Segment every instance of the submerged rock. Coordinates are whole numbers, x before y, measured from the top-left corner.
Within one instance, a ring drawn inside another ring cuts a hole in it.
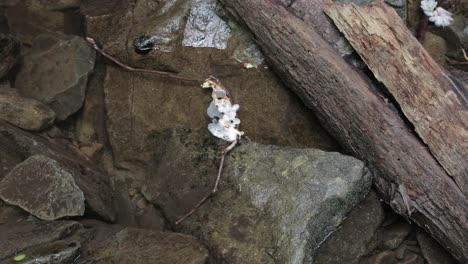
[[[26,96],[34,98],[49,105],[55,112],[58,120],[63,120],[80,109],[84,100],[88,77],[94,67],[95,57],[95,52],[82,37],[57,34],[43,34],[35,38],[30,54],[25,57],[23,66],[17,76],[15,86]]]
[[[75,148],[54,143],[53,140],[48,140],[31,134],[0,121],[0,143],[2,143],[2,150],[0,154],[7,153],[12,156],[17,157],[12,161],[16,161],[19,159],[24,160],[31,156],[38,155],[43,155],[58,162],[63,169],[70,173],[79,189],[82,191],[86,200],[86,209],[89,214],[96,215],[107,221],[115,221],[115,211],[113,205],[112,196],[113,198],[109,176],[83,157],[82,155],[78,155]],[[32,186],[38,189],[39,186]],[[37,195],[44,195],[42,192]],[[31,196],[33,198],[39,199],[37,197]]]
[[[422,230],[418,230],[416,234],[417,239],[423,256],[425,260],[425,263],[432,264],[457,264],[458,262],[449,254],[447,252],[444,248],[426,233]]]
[[[28,212],[44,220],[54,220],[68,216],[83,216],[85,208],[83,192],[77,186],[70,172],[55,160],[42,155],[34,155],[19,164],[9,172],[9,174],[0,181],[0,198],[10,204],[16,205]]]
[[[13,34],[23,43],[30,45],[32,44],[34,38],[41,34],[59,32],[67,34],[79,34],[81,30],[81,19],[74,10],[63,12],[48,10],[53,6],[60,8],[60,2],[64,3],[63,8],[66,4],[63,2],[76,2],[76,0],[52,0],[27,0],[11,1],[7,10],[6,14],[10,31]]]
[[[0,239],[0,261],[6,261],[0,263],[16,263],[12,260],[16,254],[31,248],[44,245],[67,238],[73,234],[78,229],[82,227],[80,223],[72,221],[50,221],[34,220],[32,221],[27,221],[11,223],[3,225],[0,225],[0,234],[2,239]]]
[[[204,246],[194,238],[189,236],[175,233],[152,231],[141,229],[125,228],[104,241],[100,243],[98,247],[86,252],[87,256],[82,263],[100,263],[104,264],[109,263],[131,264],[135,263],[144,264],[173,264],[177,263],[190,264],[205,264],[208,257],[208,252]]]
[[[385,214],[381,203],[375,193],[371,191],[366,199],[355,207],[349,214],[343,222],[341,227],[328,238],[318,250],[314,263],[317,264],[342,263],[351,264],[359,262],[362,257],[368,254],[378,246],[378,240],[374,238],[379,234],[378,230],[384,220]]]
[[[51,125],[55,119],[55,113],[46,105],[36,100],[19,95],[15,89],[4,88],[0,88],[0,119],[4,120],[9,123],[23,129],[33,131],[41,130]]]
[[[313,149],[297,149],[264,145],[248,142],[244,142],[229,154],[226,161],[219,192],[204,204],[197,213],[177,227],[178,231],[195,235],[205,242],[217,263],[309,263],[312,259],[315,251],[323,242],[341,223],[351,208],[364,198],[370,188],[371,176],[361,161],[336,153],[329,153]],[[218,158],[222,147],[221,141],[205,135],[205,131],[170,130],[163,133],[155,134],[150,140],[149,147],[154,148],[153,160],[148,171],[143,193],[149,201],[160,206],[169,220],[173,222],[191,209],[204,196],[209,193],[216,178]]]
[[[2,78],[14,67],[17,62],[19,58],[20,54],[20,45],[18,41],[10,35],[2,34],[0,32],[0,78]]]
[[[219,49],[225,49],[227,46],[229,38],[231,35],[231,29],[226,22],[217,15],[216,12],[220,4],[215,0],[191,0],[191,7],[189,12],[186,27],[185,25],[184,37],[182,44],[186,46],[197,47],[211,47]]]

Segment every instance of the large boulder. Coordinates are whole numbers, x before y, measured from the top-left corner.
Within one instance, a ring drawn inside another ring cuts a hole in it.
[[[15,89],[5,88],[0,88],[0,119],[4,120],[9,123],[23,129],[33,131],[41,130],[51,125],[55,119],[55,112],[51,110],[48,106],[34,99],[21,96]]]
[[[87,212],[92,215],[99,215],[103,220],[111,221],[115,221],[115,212],[113,204],[113,197],[110,180],[108,175],[82,156],[78,154],[76,149],[72,147],[55,143],[53,140],[47,140],[41,137],[33,135],[0,121],[0,143],[2,143],[2,150],[0,154],[8,154],[15,158],[11,160],[7,160],[10,167],[12,162],[24,160],[33,155],[43,155],[58,162],[60,166],[70,173],[79,189],[83,192],[86,203],[85,203]]]
[[[364,198],[369,190],[371,182],[370,174],[362,162],[356,159],[336,153],[330,153],[314,149],[298,149],[265,145],[249,142],[244,142],[228,154],[221,180],[220,191],[208,201],[190,218],[176,226],[176,230],[194,235],[205,241],[216,263],[310,263],[316,250],[323,242],[341,223],[349,211]],[[219,153],[226,145],[221,141],[209,136],[207,131],[169,130],[164,132],[154,134],[147,140],[147,146],[154,150],[152,162],[147,171],[143,193],[149,201],[159,206],[170,221],[174,222],[196,205],[201,198],[210,192],[217,174]]]
[[[252,69],[243,69],[243,62],[261,63],[262,59],[261,53],[246,30],[225,17],[221,7],[213,0],[137,1],[133,6],[131,1],[119,1],[110,2],[94,1],[83,1],[81,9],[85,16],[87,35],[94,38],[105,50],[125,63],[140,68],[165,70],[200,79],[204,79],[212,75],[220,79],[230,90],[236,103],[240,104],[240,116],[242,129],[250,139],[263,143],[302,147],[312,147],[330,150],[338,149],[337,145],[321,127],[313,115],[281,82],[263,63]],[[120,167],[126,162],[143,161],[149,153],[144,152],[144,139],[155,130],[159,131],[168,128],[206,128],[209,122],[205,112],[210,102],[209,92],[200,88],[200,82],[183,82],[159,76],[132,73],[109,64],[106,70],[104,81],[105,99],[107,114],[107,129],[116,161]],[[135,51],[135,41],[140,42],[146,39],[150,42],[154,49],[146,54],[140,54]]]
[[[23,65],[16,79],[15,86],[26,96],[34,98],[49,105],[55,112],[58,120],[63,120],[80,109],[83,103],[88,80],[88,76],[94,68],[95,56],[95,52],[83,38],[76,36],[57,34],[42,34],[35,38],[30,54],[25,57]]]
[[[0,198],[10,204],[16,205],[22,208],[26,211],[44,220],[54,220],[68,216],[83,216],[85,209],[85,201],[83,193],[77,186],[71,173],[57,161],[42,155],[35,155],[28,158],[10,171],[9,174],[0,181]]]

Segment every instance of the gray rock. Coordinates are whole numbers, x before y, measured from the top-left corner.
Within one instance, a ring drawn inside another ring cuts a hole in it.
[[[10,35],[2,34],[0,32],[0,78],[3,78],[13,67],[17,63],[20,53],[20,45],[18,41]]]
[[[456,264],[458,263],[445,249],[426,233],[423,231],[418,229],[416,235],[421,251],[426,263],[431,264]]]
[[[208,252],[202,244],[192,237],[185,235],[175,233],[152,231],[141,229],[126,228],[121,231],[111,236],[91,252],[87,252],[87,256],[82,263],[100,263],[104,264],[109,263],[134,264],[132,263],[147,264],[172,264],[176,263],[191,264],[205,264],[208,257]]]
[[[15,161],[22,160],[34,155],[43,155],[55,160],[72,175],[76,184],[83,193],[86,200],[86,211],[93,215],[98,216],[107,221],[115,221],[115,212],[112,199],[113,197],[109,176],[101,170],[95,167],[91,162],[76,154],[76,150],[72,147],[55,143],[53,140],[48,140],[31,134],[0,121],[0,143],[2,143],[1,154],[5,152],[15,158],[7,163],[10,164]]]
[[[374,192],[370,192],[367,198],[353,209],[342,223],[341,227],[328,238],[319,249],[314,260],[315,264],[342,263],[350,264],[359,262],[361,258],[371,252],[377,245],[375,237],[377,236],[379,228],[384,220],[385,214],[382,205],[377,196]]]
[[[226,49],[228,41],[231,34],[231,30],[227,23],[216,14],[216,9],[219,9],[219,3],[215,0],[191,0],[191,6],[184,32],[184,37],[182,44],[186,46],[199,47],[211,47],[219,49]]]
[[[26,96],[34,98],[49,105],[55,112],[58,120],[63,120],[80,109],[83,103],[89,74],[94,69],[95,53],[85,40],[77,36],[73,36],[57,34],[40,34],[34,41],[31,52],[25,59],[24,65],[18,74],[15,85]]]
[[[271,146],[245,142],[230,153],[227,158],[219,192],[204,204],[197,213],[177,227],[178,231],[195,235],[205,242],[217,263],[310,263],[315,250],[341,223],[348,212],[365,197],[370,187],[371,177],[363,163],[353,158],[336,153],[329,153],[312,149],[297,149]],[[221,150],[226,147],[225,142],[210,137],[206,131],[169,130],[163,133],[156,133],[148,140],[148,147],[154,149],[153,161],[147,172],[146,184],[142,191],[146,198],[163,209],[165,215],[170,221],[174,221],[190,210],[204,196],[210,192],[216,176],[218,157]]]
[[[73,234],[78,229],[82,227],[80,223],[72,221],[49,221],[36,220],[32,221],[27,221],[11,223],[3,225],[0,225],[0,232],[2,239],[0,239],[0,261],[12,258],[18,253],[33,247],[43,245],[67,238]],[[11,261],[6,263],[11,263]]]
[[[41,130],[51,125],[55,119],[55,112],[51,110],[48,106],[36,100],[19,95],[15,89],[0,88],[0,118],[11,124],[26,130],[35,131]]]
[[[55,160],[42,155],[35,155],[28,158],[10,171],[9,174],[0,181],[0,196],[6,203],[18,206],[30,213],[44,220],[54,220],[68,216],[83,216],[85,208],[85,201],[83,193],[76,184],[73,177],[69,171]]]

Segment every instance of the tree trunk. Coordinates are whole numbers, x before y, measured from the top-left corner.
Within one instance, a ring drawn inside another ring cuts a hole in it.
[[[395,211],[410,218],[428,231],[457,258],[464,263],[468,263],[468,201],[460,189],[407,124],[392,103],[386,101],[382,94],[370,80],[355,68],[345,62],[343,58],[307,23],[290,10],[273,0],[220,0],[226,7],[228,11],[251,29],[271,66],[288,86],[315,112],[325,126],[344,147],[357,157],[367,162],[375,178],[375,185]]]

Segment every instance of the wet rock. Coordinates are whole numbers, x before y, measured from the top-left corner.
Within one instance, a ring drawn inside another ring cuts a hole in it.
[[[226,22],[219,17],[216,13],[216,9],[220,9],[219,4],[216,0],[192,0],[186,26],[185,25],[184,37],[182,44],[186,46],[197,47],[211,47],[219,49],[226,49],[228,41],[231,34],[231,29]]]
[[[77,36],[73,36],[57,34],[43,34],[35,38],[31,53],[25,57],[25,61],[23,66],[18,74],[15,85],[26,96],[34,98],[49,105],[55,112],[58,120],[64,120],[70,115],[80,109],[83,103],[89,74],[94,69],[95,53],[85,40]]]
[[[417,239],[423,256],[427,264],[457,264],[458,262],[449,254],[432,238],[428,234],[421,230],[418,230],[416,234]]]
[[[79,8],[80,6],[81,0],[40,0],[35,2],[35,4],[45,9],[52,10],[62,10],[66,9]]]
[[[39,1],[35,0],[25,0],[16,2],[18,3],[9,7],[6,13],[10,30],[21,42],[32,46],[33,39],[37,36],[44,33],[50,33],[59,32],[67,34],[79,34],[80,30],[80,18],[73,12],[61,12],[48,10],[39,4]]]
[[[134,40],[142,36],[165,37],[156,33],[169,22],[188,15],[190,11],[190,1],[183,0],[173,1],[166,0],[155,3],[151,1],[137,1],[134,7],[127,1],[114,1],[110,3],[97,5],[91,1],[82,2],[82,11],[85,15],[87,35],[93,37],[110,53],[130,65],[141,68],[167,70],[177,72],[181,75],[204,79],[212,75],[220,79],[232,92],[235,102],[241,104],[240,115],[242,128],[251,139],[262,143],[284,145],[296,147],[312,147],[330,150],[338,149],[336,144],[321,127],[311,112],[307,110],[297,97],[285,87],[280,82],[271,71],[260,66],[256,69],[244,70],[241,63],[235,58],[252,44],[252,39],[243,28],[229,22],[232,32],[225,49],[187,47],[182,45],[185,27],[175,32],[176,36],[168,47],[175,43],[173,52],[164,52],[156,49],[145,55],[134,52]],[[200,82],[183,82],[153,75],[131,73],[112,66],[107,66],[104,85],[107,115],[107,129],[117,165],[126,167],[128,163],[144,160],[149,153],[144,153],[144,139],[154,131],[160,131],[167,128],[206,128],[209,122],[205,112],[211,100],[207,91],[200,88]]]
[[[18,222],[25,219],[30,215],[21,209],[15,206],[9,205],[5,203],[0,199],[0,225],[6,224],[9,223],[13,223]]]
[[[92,159],[96,153],[100,151],[103,147],[103,145],[98,143],[96,143],[88,146],[84,146],[80,147],[80,151],[89,159]]]
[[[445,65],[446,63],[447,44],[445,40],[441,37],[430,32],[426,32],[424,40],[422,43],[423,46],[426,50],[432,57],[435,61],[441,65]]]
[[[18,41],[12,37],[12,36],[0,33],[0,78],[3,78],[13,67],[17,63],[20,53],[20,45]]]
[[[367,258],[360,263],[364,264],[393,264],[398,263],[398,262],[393,251],[384,251],[377,254],[375,254]]]
[[[7,7],[12,6],[17,4],[22,0],[0,0],[0,7]]]
[[[371,178],[363,163],[353,158],[336,153],[329,153],[313,149],[297,149],[264,145],[245,142],[233,150],[227,157],[219,192],[204,204],[197,213],[177,227],[178,231],[195,235],[205,242],[217,263],[309,263],[317,247],[337,228],[351,208],[364,198],[369,190]],[[162,133],[155,134],[148,140],[148,147],[154,150],[152,163],[148,169],[146,181],[142,192],[149,201],[161,207],[166,217],[173,222],[191,209],[204,196],[210,192],[216,176],[219,154],[226,143],[209,136],[205,131],[169,130]]]
[[[77,186],[70,172],[64,167],[60,165],[57,161],[42,155],[34,155],[19,164],[9,172],[9,174],[0,181],[0,198],[10,204],[18,206],[30,213],[44,220],[54,220],[68,216],[83,216],[85,208],[83,192]],[[31,195],[34,193],[38,195]]]
[[[98,216],[107,221],[115,221],[115,212],[112,201],[113,197],[110,185],[109,176],[83,157],[77,154],[76,148],[61,144],[56,143],[52,140],[47,140],[41,137],[35,136],[5,123],[0,120],[0,142],[4,144],[1,149],[7,153],[22,160],[34,155],[43,155],[55,160],[67,171],[72,175],[75,182],[78,187],[83,193],[86,200],[86,211],[88,215]]]
[[[108,152],[104,152],[101,159],[101,163],[106,171],[112,176],[112,183],[114,191],[114,195],[113,200],[115,205],[117,217],[117,224],[130,227],[141,228],[162,231],[166,229],[166,222],[165,218],[159,210],[154,205],[150,204],[143,208],[139,208],[137,204],[140,200],[145,198],[141,194],[141,183],[144,177],[144,171],[142,168],[132,167],[128,170],[119,169],[114,167],[112,155]]]
[[[171,264],[175,263],[194,264],[206,263],[208,256],[208,252],[204,246],[192,237],[185,235],[174,233],[151,231],[141,229],[125,228],[101,243],[98,247],[87,253],[87,256],[82,263],[110,263],[133,264],[133,263],[150,264],[156,263],[161,264]]]
[[[3,225],[0,225],[0,235],[3,239],[0,239],[0,261],[15,257],[16,253],[17,253],[33,247],[43,245],[66,238],[72,235],[78,229],[82,227],[80,223],[72,221],[51,221],[33,220],[31,221],[27,221],[11,223]]]
[[[413,227],[408,223],[403,222],[387,227],[383,232],[383,236],[382,241],[383,239],[382,247],[386,249],[390,249],[392,250],[397,248],[409,234],[412,231]]]
[[[19,95],[15,89],[0,88],[0,118],[11,124],[26,130],[35,131],[41,130],[51,125],[55,119],[55,113],[46,105],[36,100]]]
[[[19,263],[26,264],[49,263],[58,264],[63,264],[76,263],[76,260],[79,259],[80,249],[81,246],[79,242],[70,239],[68,240],[61,240],[45,244],[35,246],[26,250],[17,253],[14,258],[20,256],[24,256],[23,260]],[[17,261],[13,261],[10,263],[17,263]]]
[[[76,122],[75,131],[75,137],[80,144],[92,146],[96,144],[105,144],[108,142],[107,137],[107,132],[105,126],[106,121],[105,119],[106,115],[105,111],[104,92],[102,84],[104,79],[105,74],[104,69],[105,69],[104,65],[100,63],[97,63],[93,73],[90,77],[87,88],[84,103]]]
[[[378,230],[384,220],[385,215],[382,205],[377,196],[374,192],[370,192],[367,198],[353,209],[342,223],[341,228],[334,232],[319,248],[313,263],[321,264],[336,263],[348,263],[346,264],[358,263],[361,257],[366,255],[372,251],[377,245],[374,238],[378,235]]]

